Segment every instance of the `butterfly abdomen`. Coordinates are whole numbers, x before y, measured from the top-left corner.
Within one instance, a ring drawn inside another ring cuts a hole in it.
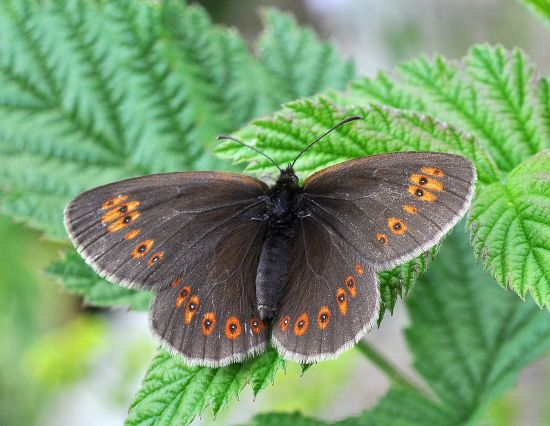
[[[263,244],[257,271],[256,284],[256,296],[259,314],[262,320],[268,321],[274,318],[284,290],[289,278],[291,245],[294,238],[295,231],[296,213],[298,206],[298,195],[300,191],[297,178],[292,168],[290,167],[282,172],[275,186],[271,189],[270,202],[268,208],[268,226],[266,238]]]

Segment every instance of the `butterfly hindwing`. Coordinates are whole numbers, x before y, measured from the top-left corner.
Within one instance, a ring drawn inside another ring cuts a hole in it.
[[[187,172],[147,176],[114,183],[81,194],[68,205],[65,212],[66,227],[77,249],[94,270],[110,281],[134,288],[153,290],[157,292],[151,308],[151,329],[169,350],[184,356],[189,364],[218,366],[241,360],[264,349],[267,341],[267,328],[258,320],[255,287],[255,274],[266,230],[265,212],[267,185],[248,176],[219,172]]]
[[[381,271],[408,261],[436,244],[451,227],[455,225],[469,207],[475,187],[476,173],[470,161],[461,156],[449,154],[420,152],[404,152],[371,156],[348,161],[326,168],[308,178],[305,183],[303,204],[308,213],[316,217],[318,221],[332,228],[345,242],[356,250],[374,270]]]
[[[304,363],[310,363],[336,357],[339,353],[356,343],[377,320],[379,307],[379,294],[376,274],[358,254],[328,226],[311,215],[300,220],[291,254],[291,277],[284,294],[279,310],[279,315],[273,323],[272,342],[284,358]]]
[[[215,246],[209,255],[196,260],[195,264],[186,264],[186,272],[169,287],[158,293],[151,307],[151,328],[168,349],[183,356],[189,364],[197,364],[217,367],[242,360],[251,355],[263,351],[267,343],[267,328],[258,315],[255,293],[255,278],[261,247],[265,237],[265,224],[258,220],[234,226]]]

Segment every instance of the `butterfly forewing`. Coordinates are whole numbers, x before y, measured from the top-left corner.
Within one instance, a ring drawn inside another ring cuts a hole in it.
[[[255,279],[258,260],[266,230],[265,212],[267,186],[260,181],[246,176],[219,172],[190,172],[146,176],[112,184],[83,193],[69,204],[65,213],[66,226],[75,245],[88,263],[101,275],[111,281],[130,287],[158,291],[151,309],[151,328],[168,349],[181,354],[192,364],[218,366],[238,361],[265,348],[268,330],[258,318],[255,293]]]
[[[305,181],[303,207],[321,223],[330,228],[361,255],[369,265],[377,271],[384,270],[409,260],[430,248],[461,218],[470,204],[474,192],[476,177],[475,169],[467,159],[461,156],[439,153],[406,152],[371,156],[341,163],[318,172]]]

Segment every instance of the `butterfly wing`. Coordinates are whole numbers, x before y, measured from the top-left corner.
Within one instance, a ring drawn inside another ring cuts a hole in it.
[[[291,256],[292,262],[291,276],[273,328],[273,343],[284,357],[300,362],[312,362],[335,357],[362,337],[377,319],[379,306],[379,296],[376,273],[407,261],[433,246],[456,223],[469,207],[475,186],[476,173],[470,162],[462,156],[436,153],[411,153],[377,155],[344,162],[320,171],[306,180],[301,201],[301,211],[296,238]]]
[[[277,318],[273,323],[272,342],[284,358],[303,363],[310,363],[333,358],[357,342],[377,320],[380,300],[376,274],[351,246],[341,239],[332,228],[311,215],[300,220],[291,254],[291,277],[286,287]]]
[[[218,172],[186,172],[146,176],[110,184],[81,194],[68,205],[65,212],[66,228],[79,252],[94,270],[109,281],[133,288],[152,290],[158,293],[151,307],[151,328],[167,348],[184,356],[189,363],[217,366],[237,361],[265,348],[267,337],[265,326],[257,318],[255,287],[256,270],[266,230],[265,216],[267,186],[261,181],[242,175]]]
[[[385,270],[412,259],[436,244],[458,221],[470,206],[475,187],[476,177],[475,169],[469,160],[459,155],[421,152],[405,152],[371,156],[344,162],[320,171],[305,181],[303,207],[321,222],[332,228],[336,234],[356,250],[375,271]]]

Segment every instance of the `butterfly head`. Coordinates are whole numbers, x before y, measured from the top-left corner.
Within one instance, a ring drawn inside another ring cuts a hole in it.
[[[286,169],[282,169],[280,173],[279,177],[276,184],[289,188],[294,188],[298,186],[299,179],[295,173],[293,166],[289,164]]]

